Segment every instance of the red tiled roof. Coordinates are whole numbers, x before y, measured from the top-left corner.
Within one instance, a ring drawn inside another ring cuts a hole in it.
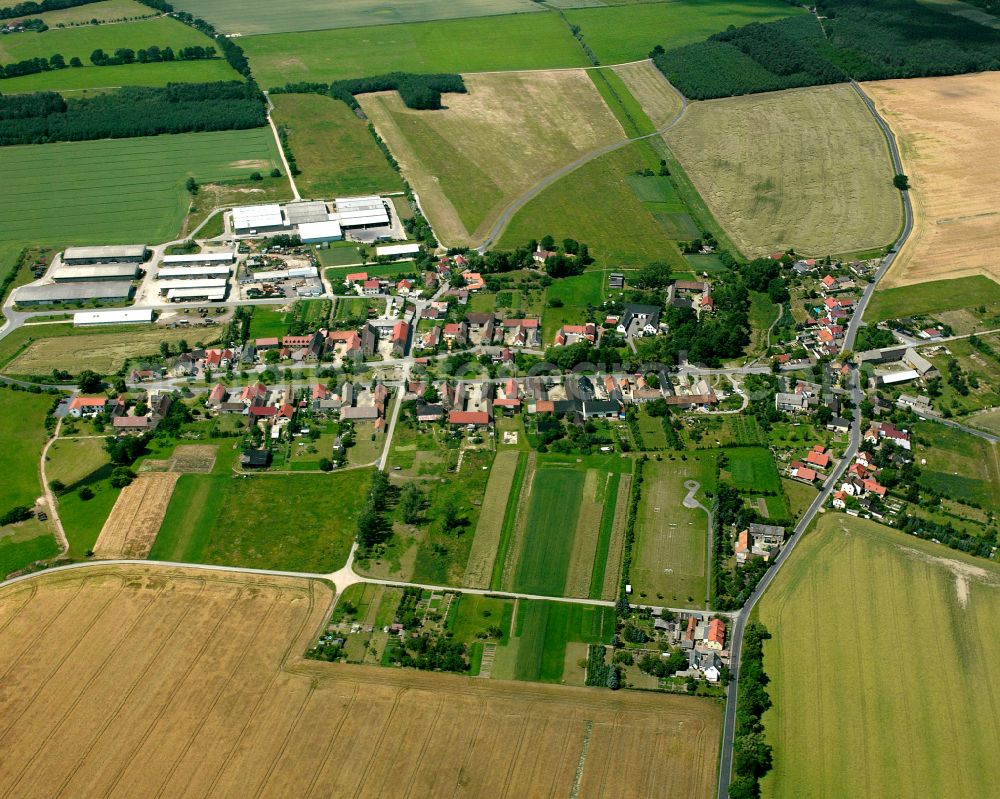
[[[460,424],[487,425],[489,422],[489,414],[485,412],[463,411],[451,411],[449,414],[449,424]]]

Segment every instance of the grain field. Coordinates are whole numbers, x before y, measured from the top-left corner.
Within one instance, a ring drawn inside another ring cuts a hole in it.
[[[138,475],[132,483],[122,490],[94,546],[94,556],[101,559],[113,559],[117,558],[140,559],[147,557],[159,530],[176,483],[181,474],[174,472],[151,472]]]
[[[681,108],[681,95],[672,86],[660,70],[649,60],[614,67],[614,72],[622,79],[629,91],[639,103],[657,130],[661,129],[674,120]]]
[[[608,479],[608,474],[591,469],[586,472],[574,539],[566,577],[565,596],[584,597],[588,595],[600,530],[603,505],[603,495]]]
[[[321,623],[333,595],[326,584],[296,579],[139,566],[103,567],[45,575],[0,590],[0,795],[25,799],[60,796],[472,797],[487,796],[547,797],[708,796],[714,789],[722,706],[708,700],[560,686],[528,685],[374,667],[327,664],[299,658]]]
[[[488,588],[501,537],[508,497],[511,491],[519,457],[519,451],[510,450],[497,453],[493,463],[462,584],[463,586],[475,588]]]
[[[631,475],[622,475],[620,479],[614,516],[611,541],[609,546],[601,597],[607,600],[616,599],[619,594],[619,585],[625,539],[625,530],[627,522],[632,479]]]

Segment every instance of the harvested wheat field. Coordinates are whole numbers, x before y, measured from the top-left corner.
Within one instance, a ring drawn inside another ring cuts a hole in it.
[[[753,257],[788,248],[814,256],[852,252],[887,246],[898,237],[903,219],[901,198],[892,184],[893,173],[887,142],[871,113],[848,84],[801,89],[690,103],[680,121],[664,137],[712,212],[743,254]]]
[[[933,280],[981,274],[1000,281],[1000,162],[995,155],[997,132],[1000,128],[1000,73],[990,72],[971,75],[874,82],[863,85],[896,135],[905,172],[910,179],[915,229],[883,282],[885,288]]]
[[[528,685],[372,667],[335,665],[299,659],[322,622],[332,597],[326,584],[296,579],[138,566],[123,568],[101,567],[44,575],[0,590],[0,795],[22,798],[61,796],[256,796],[277,797],[496,796],[525,797],[708,796],[714,787],[722,706],[707,700],[559,686]]]
[[[629,91],[640,104],[652,123],[658,130],[663,128],[676,119],[681,109],[681,95],[669,82],[661,71],[648,60],[613,67],[614,72],[622,79]]]
[[[361,95],[358,100],[420,197],[421,205],[442,241],[449,245],[469,245],[482,240],[505,206],[545,176],[602,146],[625,138],[624,131],[583,69],[546,72],[464,75],[468,93],[444,95],[445,110],[418,111],[405,108],[397,92]]]
[[[181,474],[174,472],[151,472],[138,475],[132,483],[123,489],[102,529],[94,547],[94,556],[103,559],[125,558],[140,559],[147,557],[159,530],[176,483]]]
[[[217,445],[177,445],[170,458],[157,460],[151,459],[145,460],[140,467],[140,471],[191,473],[210,473],[214,466],[218,449]]]

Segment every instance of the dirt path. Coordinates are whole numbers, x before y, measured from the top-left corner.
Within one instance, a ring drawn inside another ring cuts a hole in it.
[[[59,557],[65,556],[69,549],[69,544],[58,511],[58,505],[55,495],[50,489],[45,467],[48,453],[51,446],[58,438],[61,429],[62,419],[59,419],[52,437],[46,443],[42,451],[39,466],[39,474],[44,496],[55,531],[55,536],[60,548]]]

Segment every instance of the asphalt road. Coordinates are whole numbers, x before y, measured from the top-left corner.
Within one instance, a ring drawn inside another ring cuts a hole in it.
[[[855,457],[863,436],[857,419],[851,427],[850,443],[841,460],[799,522],[771,568],[766,572],[758,585],[736,617],[732,627],[730,641],[732,681],[728,692],[720,759],[718,799],[728,799],[728,787],[731,780],[739,683],[739,667],[745,626],[753,609],[794,549],[802,534],[810,525],[840,481],[843,474]],[[912,207],[908,191],[901,191],[904,210],[904,224],[900,235],[859,300],[845,336],[844,350],[853,349],[864,312],[879,283],[891,266],[912,231],[913,223]],[[857,82],[852,82],[852,86],[875,118],[885,135],[896,174],[904,173],[893,131],[878,113],[876,107]],[[863,396],[859,371],[853,370],[850,394],[855,408],[859,407]]]

